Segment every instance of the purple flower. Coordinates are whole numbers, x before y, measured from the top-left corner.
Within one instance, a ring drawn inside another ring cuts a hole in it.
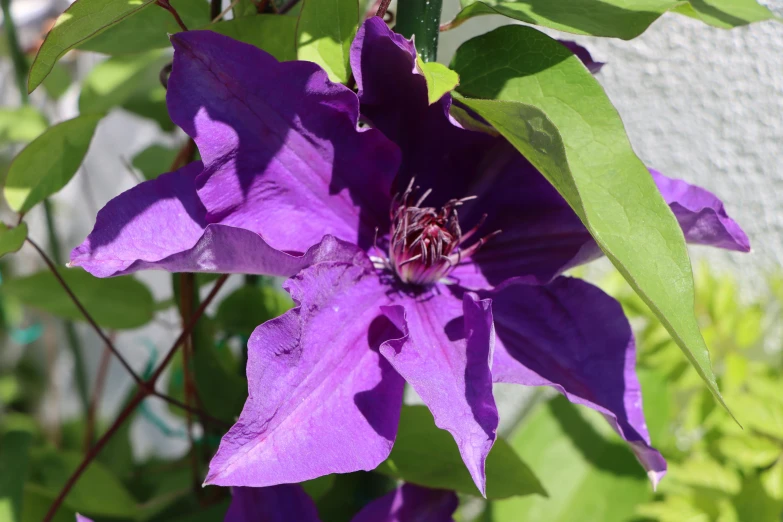
[[[167,94],[170,117],[196,141],[203,160],[138,186],[115,198],[99,213],[94,231],[72,254],[72,263],[102,278],[147,268],[291,276],[285,285],[298,307],[256,328],[248,344],[249,397],[240,418],[223,439],[206,478],[208,484],[259,487],[303,481],[323,475],[373,469],[388,456],[396,435],[404,383],[408,382],[431,410],[437,425],[451,433],[480,492],[485,490],[484,461],[496,437],[498,415],[492,393],[492,382],[553,386],[574,402],[600,411],[634,451],[655,484],[665,472],[666,462],[650,445],[636,372],[633,333],[617,302],[592,285],[560,274],[602,254],[573,211],[545,179],[501,137],[462,128],[449,114],[450,95],[429,106],[424,78],[417,71],[413,43],[390,32],[380,19],[372,18],[359,29],[350,58],[359,93],[329,82],[326,73],[310,62],[279,63],[263,51],[211,32],[191,31],[171,36],[176,51]],[[712,193],[651,172],[682,225],[688,241],[747,252],[748,239]]]
[[[225,518],[225,522],[320,522],[315,504],[300,485],[293,484],[286,484],[262,488],[233,487],[233,499]],[[360,512],[353,517],[351,522],[453,522],[452,516],[458,505],[458,498],[454,492],[426,488],[409,484],[403,485],[366,505]]]
[[[298,484],[284,484],[262,488],[237,487],[232,489],[233,497],[223,522],[320,522],[316,507],[311,497]],[[352,518],[352,522],[453,522],[452,516],[458,506],[458,499],[455,493],[451,491],[432,489],[409,484],[405,484],[368,504]],[[86,517],[76,514],[76,522],[93,522]]]

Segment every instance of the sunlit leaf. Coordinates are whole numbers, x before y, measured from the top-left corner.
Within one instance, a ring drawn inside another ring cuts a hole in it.
[[[459,83],[459,77],[456,72],[437,62],[425,62],[417,55],[417,66],[424,76],[426,80],[428,91],[428,100],[430,104],[437,102],[442,96],[456,88]]]
[[[350,75],[350,48],[359,23],[359,6],[357,0],[303,0],[297,27],[297,59],[317,62],[328,74],[330,79],[337,83],[346,83]]]
[[[158,87],[163,89],[158,80],[160,69],[171,59],[164,56],[159,52],[154,51],[146,53],[113,57],[95,66],[83,81],[81,93],[79,99],[79,109],[81,113],[90,112],[106,112],[115,107],[121,106],[142,90],[147,90]]]
[[[578,59],[557,41],[532,28],[517,25],[504,27],[468,41],[458,49],[451,66],[460,76],[459,93],[480,99],[462,99],[464,103],[489,122],[546,177],[575,211],[604,252],[662,322],[717,398],[721,400],[707,350],[694,314],[694,288],[691,268],[682,231],[646,168],[633,151],[620,118],[600,85]]]
[[[736,27],[759,21],[776,18],[771,12],[754,0],[693,0],[689,2],[681,0],[551,0],[544,2],[532,2],[524,0],[461,0],[462,10],[447,26],[453,28],[475,16],[495,14],[532,24],[577,34],[631,39],[639,35],[664,13],[670,10],[702,21],[713,26],[724,28]]]
[[[25,213],[44,199],[62,189],[71,179],[77,171],[87,151],[102,114],[86,114],[63,122],[50,128],[21,151],[11,164],[5,182],[4,195],[10,207],[16,212]]]
[[[256,15],[228,21],[221,21],[206,28],[235,39],[255,46],[269,53],[280,61],[296,60],[296,27],[297,19],[291,16],[269,15]]]
[[[0,146],[10,143],[26,143],[32,141],[43,133],[47,129],[48,124],[43,114],[32,106],[24,106],[14,109],[0,109]]]
[[[141,171],[144,178],[148,180],[153,179],[168,171],[179,151],[174,148],[169,148],[159,145],[153,145],[134,156],[132,160],[132,166]]]

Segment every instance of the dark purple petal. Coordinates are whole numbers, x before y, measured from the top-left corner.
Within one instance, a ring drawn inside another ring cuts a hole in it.
[[[481,229],[486,233],[502,229],[501,234],[493,238],[472,257],[472,264],[461,266],[451,274],[461,286],[476,289],[499,284],[512,277],[525,277],[527,281],[544,284],[569,269],[596,259],[603,254],[575,213],[545,178],[528,162],[509,146],[496,149],[492,162],[485,162],[480,183],[476,184],[472,192],[478,198],[467,203],[461,211],[463,228],[474,223],[485,213],[489,216]],[[678,180],[672,180],[651,169],[654,179],[665,200],[670,206],[684,231],[687,242],[714,246],[731,250],[749,251],[748,238],[735,221],[727,215],[722,203],[712,194],[705,190]]]
[[[403,37],[392,32],[379,17],[371,17],[360,28],[351,48],[351,64],[358,88],[362,114],[376,127],[399,146],[402,152],[402,163],[397,186],[404,188],[412,176],[424,190],[432,188],[433,192],[426,203],[437,207],[450,198],[463,196],[483,157],[498,139],[480,132],[465,130],[451,120],[449,113],[452,96],[446,95],[431,106],[428,101],[426,80],[416,69],[416,52],[413,44]]]
[[[405,484],[400,487],[367,505],[350,522],[453,522],[453,514],[458,506],[458,499],[455,493],[451,491],[431,489],[409,484]]]
[[[310,264],[327,259],[350,261],[357,253],[357,247],[330,237],[310,249],[303,255],[292,255],[272,248],[255,232],[221,224],[206,224],[205,210],[196,193],[194,180],[201,170],[201,163],[195,162],[179,170],[140,184],[114,198],[98,213],[94,229],[83,243],[72,251],[70,266],[80,266],[97,277],[106,277],[126,274],[144,269],[160,269],[176,272],[202,272],[243,273],[291,276]]]
[[[223,522],[320,522],[315,504],[299,484],[284,484],[275,486],[260,488],[236,487],[232,489],[232,500]]]
[[[307,480],[328,474],[373,469],[390,454],[397,431],[404,382],[377,350],[380,344],[401,334],[382,314],[380,307],[389,302],[386,290],[365,257],[360,264],[318,263],[288,280],[285,286],[298,306],[281,316],[258,327],[249,340],[247,370],[249,397],[238,421],[223,438],[218,451],[211,463],[206,484],[260,487]]]
[[[93,522],[92,520],[77,513],[76,516],[76,521],[79,522]]]
[[[722,202],[713,194],[705,189],[677,179],[668,178],[656,170],[649,169],[662,195],[674,213],[684,233],[687,243],[713,246],[724,249],[745,252],[750,252],[750,244],[747,236],[737,223],[729,217]]]
[[[666,472],[666,461],[651,445],[643,411],[641,389],[635,371],[635,343],[632,331],[619,303],[596,287],[578,279],[559,277],[546,286],[515,284],[506,285],[486,294],[492,298],[497,334],[497,344],[492,369],[495,382],[514,383],[531,386],[552,386],[574,403],[585,405],[602,413],[616,430],[629,444],[655,486]]]
[[[454,437],[466,466],[481,493],[485,493],[485,460],[496,438],[498,415],[492,392],[492,376],[490,370],[494,344],[494,333],[490,300],[478,300],[474,294],[466,293],[461,300],[444,289],[440,293],[404,300],[403,304],[384,307],[385,315],[405,334],[402,338],[388,341],[381,346],[380,351],[413,388],[432,412],[437,426],[450,432]]]
[[[577,43],[572,41],[559,40],[559,42],[571,51],[574,55],[578,57],[592,74],[597,74],[606,63],[595,61],[588,50],[584,47]]]
[[[207,222],[237,226],[260,233],[275,249],[304,251],[327,233],[355,243],[371,243],[376,226],[387,228],[391,184],[399,163],[398,148],[375,129],[357,130],[359,104],[355,94],[344,86],[332,83],[322,69],[310,62],[278,62],[270,55],[253,46],[239,42],[211,31],[191,31],[171,36],[175,52],[172,72],[168,84],[167,101],[172,120],[196,141],[206,170],[198,179],[198,194],[207,209]]]

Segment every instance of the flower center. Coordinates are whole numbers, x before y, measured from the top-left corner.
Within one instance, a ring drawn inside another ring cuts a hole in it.
[[[459,223],[458,208],[475,197],[449,200],[442,208],[421,207],[431,190],[426,191],[415,203],[411,201],[414,192],[413,179],[406,190],[394,198],[391,209],[392,226],[387,259],[376,258],[376,266],[392,271],[400,281],[406,284],[420,286],[428,286],[444,278],[461,262],[477,251],[487,240],[501,232],[497,231],[479,240],[467,248],[462,248],[463,244],[478,230],[485,220],[486,214],[481,218],[478,224],[466,233],[462,233]]]

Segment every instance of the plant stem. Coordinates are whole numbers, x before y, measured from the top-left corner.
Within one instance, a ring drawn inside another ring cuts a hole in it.
[[[81,345],[73,322],[69,320],[64,320],[63,323],[67,344],[74,361],[74,374],[78,395],[84,412],[87,413],[90,407],[89,388],[86,367],[81,349]],[[49,243],[49,247],[55,266],[62,266],[61,249],[55,226],[52,206],[48,199],[44,199],[43,203]],[[59,274],[56,269],[52,270],[59,279]],[[51,263],[47,263],[51,269],[52,267]]]
[[[78,467],[70,477],[48,510],[42,522],[51,522],[68,494],[89,465],[97,456],[101,450],[142,401],[149,396],[160,396],[154,389],[158,379],[173,358],[178,348],[190,334],[204,311],[214,298],[229,276],[224,274],[217,281],[208,296],[195,312],[190,321],[173,344],[164,360],[149,379],[142,382],[135,396],[121,412],[118,417],[109,429],[89,451]]]
[[[399,33],[407,38],[414,36],[417,50],[425,63],[435,61],[437,57],[438,41],[440,29],[440,20],[442,8],[442,0],[398,0],[396,16],[395,32]]]
[[[7,36],[9,52],[10,52],[14,68],[16,81],[19,92],[22,105],[25,105],[29,103],[27,88],[27,77],[28,67],[26,59],[19,43],[15,24],[11,12],[10,4],[11,0],[0,0],[3,15],[4,27]]]
[[[95,431],[95,426],[98,408],[104,391],[106,378],[108,373],[109,365],[111,358],[111,350],[107,344],[103,351],[101,358],[93,392],[88,411],[87,418],[87,425],[85,433],[84,446],[85,453],[89,450],[93,443]]]
[[[184,382],[184,394],[186,409],[187,434],[190,445],[190,457],[194,492],[198,495],[200,490],[200,476],[198,454],[193,435],[193,417],[190,410],[194,391],[194,387],[192,371],[193,333],[184,339],[182,351]],[[195,284],[195,275],[191,273],[180,273],[179,277],[180,295],[180,312],[183,329],[190,322],[194,304]]]
[[[176,9],[170,4],[169,0],[156,0],[156,4],[161,7],[165,9],[171,13],[177,23],[183,31],[188,31],[187,27],[184,23]]]

